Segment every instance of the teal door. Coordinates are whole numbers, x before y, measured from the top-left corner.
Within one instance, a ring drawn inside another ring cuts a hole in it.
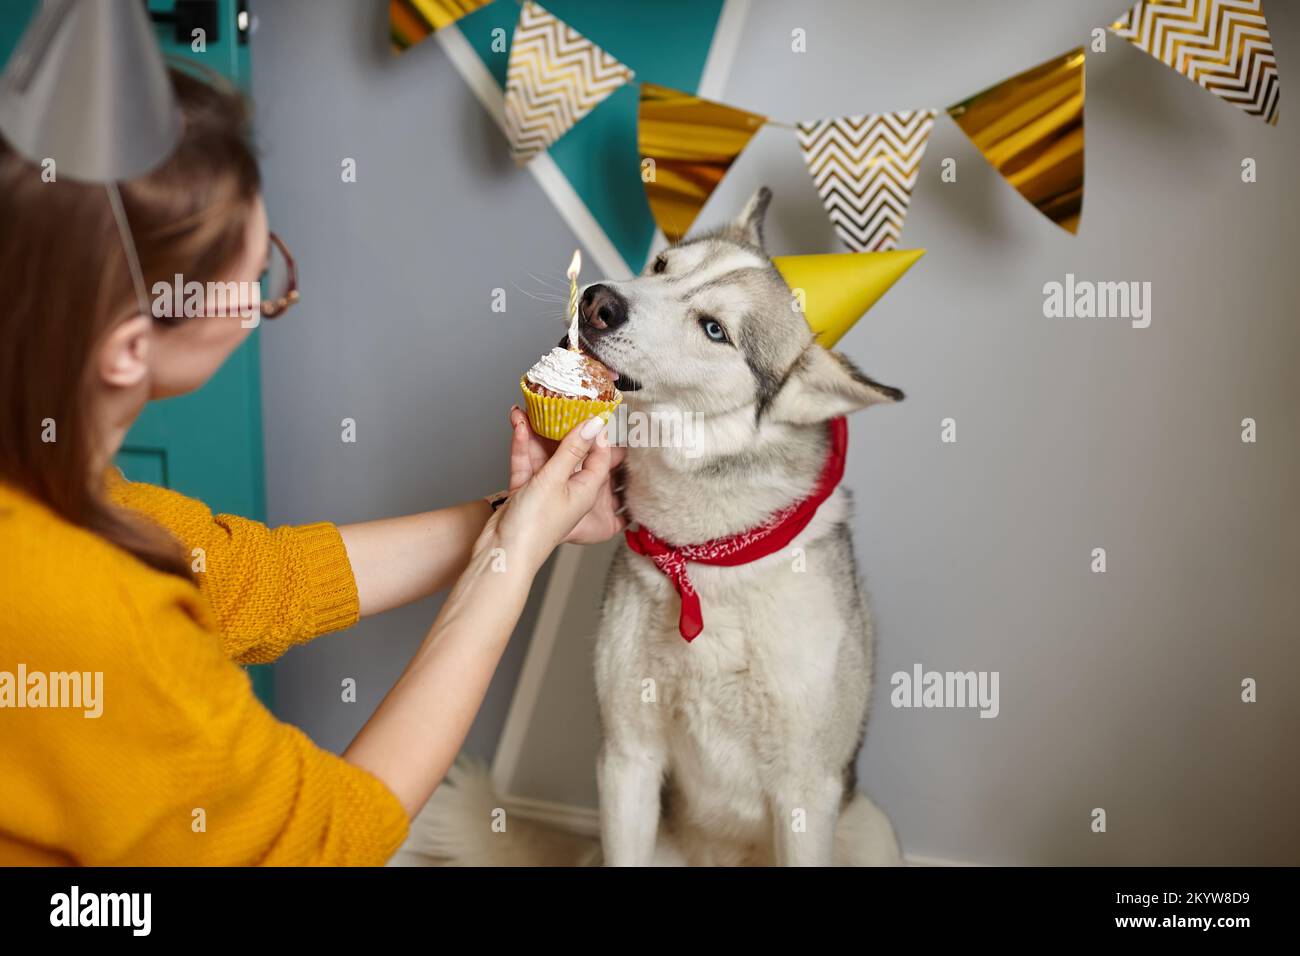
[[[264,521],[265,513],[258,340],[257,329],[207,384],[196,393],[149,404],[126,438],[117,462],[129,479],[163,485],[204,501],[215,512],[228,512]],[[199,19],[177,18],[174,0],[148,0],[164,55],[195,60],[247,90],[249,79],[249,52],[240,21],[246,6],[244,0],[220,0],[187,6]],[[0,65],[6,62],[40,0],[5,0],[0,6]],[[271,673],[268,667],[249,668],[256,691],[269,705],[271,697]],[[196,41],[195,30],[202,30],[202,50]]]

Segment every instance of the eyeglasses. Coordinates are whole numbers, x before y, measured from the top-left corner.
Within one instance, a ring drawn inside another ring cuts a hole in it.
[[[268,233],[268,266],[259,279],[261,289],[258,297],[261,316],[268,320],[277,318],[300,300],[296,263],[283,240],[273,231]],[[203,312],[203,318],[250,318],[251,300],[246,307],[226,312]]]
[[[263,296],[260,306],[263,317],[267,319],[277,318],[300,300],[296,263],[286,244],[274,231],[268,233],[270,256],[267,269],[263,276]]]

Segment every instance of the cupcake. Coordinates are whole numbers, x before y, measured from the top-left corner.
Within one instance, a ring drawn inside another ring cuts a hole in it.
[[[545,437],[557,440],[562,439],[572,427],[593,416],[606,418],[622,402],[622,395],[614,385],[614,375],[598,360],[576,349],[557,346],[539,360],[520,380],[529,419],[535,432]]]

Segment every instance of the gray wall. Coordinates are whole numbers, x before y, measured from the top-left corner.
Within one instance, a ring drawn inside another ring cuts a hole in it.
[[[257,4],[258,27],[252,49],[255,104],[270,219],[296,255],[304,299],[281,323],[262,328],[263,396],[269,518],[275,523],[328,519],[342,523],[428,510],[493,492],[507,483],[508,408],[517,398],[519,373],[559,337],[558,310],[519,292],[545,289],[525,273],[562,274],[576,242],[527,172],[515,169],[497,129],[433,41],[394,59],[387,45],[387,3],[277,1]],[[368,621],[295,652],[276,666],[277,712],[328,748],[343,749],[400,673],[433,622],[440,601],[430,600]],[[468,745],[485,756],[493,750],[527,638],[513,642]],[[342,704],[338,687],[345,676],[358,679],[358,702]],[[341,443],[341,419],[357,420],[357,444]],[[490,311],[494,288],[507,289],[507,313]],[[356,159],[357,182],[342,183],[342,159]],[[519,634],[526,636],[541,593],[538,587]]]
[[[1300,861],[1296,628],[1300,555],[1300,413],[1293,371],[1299,354],[1295,121],[1266,128],[1111,35],[1108,53],[1088,56],[1087,189],[1080,235],[1065,235],[1015,195],[946,118],[936,122],[904,237],[930,253],[840,344],[868,373],[909,393],[906,402],[855,419],[847,481],[857,490],[856,542],[879,626],[877,701],[863,759],[863,784],[895,819],[909,853],[985,863],[1293,863]],[[261,3],[253,63],[271,218],[299,255],[306,303],[263,336],[268,498],[273,521],[353,520],[434,507],[502,484],[508,408],[519,369],[555,337],[549,307],[516,293],[532,272],[558,273],[574,239],[529,175],[513,170],[499,134],[434,43],[394,60],[386,52],[384,3]],[[1128,6],[1113,0],[786,3],[754,0],[724,100],[786,120],[948,103],[1078,44]],[[277,668],[280,713],[332,748],[345,745],[418,643],[437,609],[431,601],[293,652]],[[726,215],[760,182],[773,185],[772,246],[777,254],[838,249],[789,130],[766,129],[732,170],[703,218]],[[999,670],[1002,715],[891,709],[888,676],[917,662],[936,670]],[[1044,319],[1042,286],[1071,272],[1090,280],[1150,280],[1155,318],[1145,331],[1114,321]],[[469,741],[472,751],[491,753],[524,649],[521,630]],[[1300,8],[1267,2],[1286,95],[1300,76]],[[337,703],[341,676],[361,678],[361,702]],[[340,418],[358,419],[358,445],[339,443]],[[339,183],[341,157],[357,157],[360,182]],[[506,316],[488,311],[491,288],[510,290]],[[1091,548],[1108,548],[1109,573],[1089,572]],[[937,181],[942,157],[958,159],[958,183]],[[1091,808],[1108,809],[1109,833],[1089,832]],[[1259,421],[1259,444],[1239,442],[1244,416]],[[1238,701],[1245,676],[1259,680],[1259,703]],[[939,421],[957,419],[958,443],[939,443]],[[1244,156],[1258,159],[1259,183],[1239,181]],[[807,30],[808,53],[788,51],[793,27]]]

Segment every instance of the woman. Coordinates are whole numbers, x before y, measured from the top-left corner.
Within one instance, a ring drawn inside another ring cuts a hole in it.
[[[41,169],[0,146],[0,452],[0,863],[157,864],[382,864],[404,840],[408,822],[438,785],[462,743],[539,567],[560,541],[603,541],[622,527],[608,481],[613,456],[596,418],[573,430],[552,456],[513,408],[509,498],[498,509],[480,501],[419,515],[339,528],[326,523],[275,530],[209,510],[169,490],[127,482],[112,466],[113,455],[145,402],[201,387],[250,331],[237,313],[157,319],[142,312],[103,189],[88,184],[42,182]],[[145,281],[256,282],[270,256],[267,223],[241,101],[181,73],[172,74],[186,124],[182,143],[162,168],[122,187]],[[453,584],[450,594],[406,671],[341,758],[315,747],[302,732],[276,721],[254,696],[241,663],[269,662],[294,645]]]

